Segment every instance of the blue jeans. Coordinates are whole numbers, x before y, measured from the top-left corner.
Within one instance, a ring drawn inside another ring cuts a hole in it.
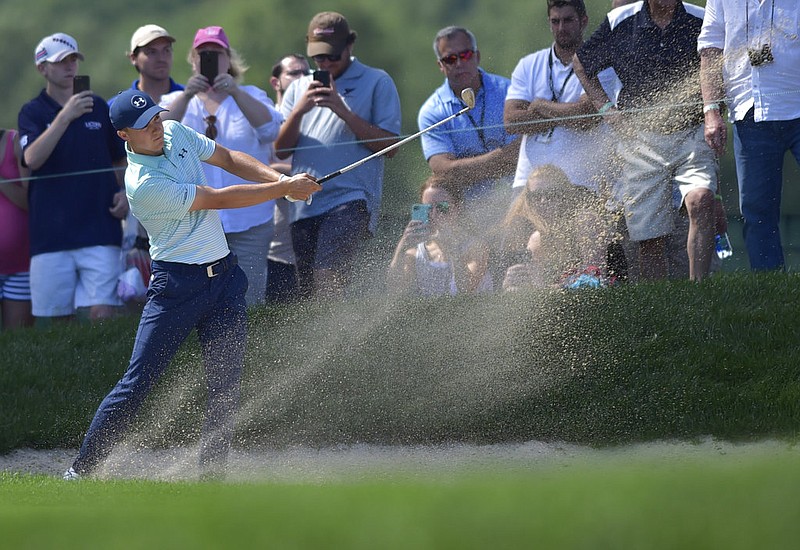
[[[248,279],[238,266],[236,257],[233,253],[218,262],[202,265],[152,261],[152,276],[147,301],[143,309],[128,369],[121,379],[101,403],[90,426],[73,467],[80,474],[91,473],[121,439],[147,396],[191,331],[196,328],[202,352],[208,394],[206,413],[201,437],[200,466],[205,473],[218,473],[224,469],[233,433],[234,419],[239,399],[241,372],[244,360],[247,321],[245,299]]]
[[[739,188],[741,213],[744,219],[743,235],[752,270],[775,270],[784,268],[784,259],[779,228],[784,156],[790,150],[800,165],[800,119],[784,121],[766,121],[755,123],[752,108],[744,119],[734,124],[734,147]]]

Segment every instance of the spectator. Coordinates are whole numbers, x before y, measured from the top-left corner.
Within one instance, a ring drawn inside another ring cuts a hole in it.
[[[116,293],[117,279],[121,271],[120,250],[122,235],[121,221],[128,213],[128,204],[121,186],[121,174],[113,169],[125,163],[123,144],[108,121],[108,104],[89,90],[73,94],[73,80],[83,57],[74,38],[61,32],[43,38],[34,51],[36,68],[46,81],[46,86],[38,96],[23,106],[18,118],[24,166],[30,167],[29,202],[31,256],[30,276],[33,316],[60,319],[72,317],[78,307],[88,307],[90,320],[114,315],[121,303]]]
[[[385,71],[366,66],[352,56],[356,35],[343,15],[333,12],[322,12],[312,17],[307,34],[307,53],[319,69],[329,71],[331,79],[330,87],[311,77],[301,77],[286,90],[280,110],[286,118],[275,145],[278,158],[285,159],[293,153],[292,170],[319,176],[334,172],[396,142],[401,128],[400,100],[394,82]],[[382,192],[384,158],[383,156],[328,181],[310,204],[296,203],[292,205],[291,230],[301,296],[342,297],[349,280],[356,256],[365,239],[376,230]]]
[[[302,76],[310,75],[310,67],[308,61],[304,55],[297,53],[293,53],[282,56],[273,66],[271,73],[270,83],[274,90],[276,95],[275,104],[279,106],[282,102],[284,93],[288,88],[290,84]]]
[[[569,286],[590,277],[598,286],[604,286],[613,279],[607,274],[606,257],[608,245],[612,238],[612,218],[605,209],[604,203],[596,194],[582,186],[575,186],[560,168],[554,165],[543,165],[535,168],[530,174],[524,191],[514,200],[504,222],[509,231],[511,247],[519,249],[522,242],[530,255],[526,262],[509,267],[502,287],[507,290],[529,287]]]
[[[28,171],[20,166],[21,152],[17,131],[0,129],[0,314],[3,330],[32,326],[34,321],[31,311],[31,303],[29,273],[30,258],[29,245],[27,182],[21,179],[21,175],[27,175]]]
[[[153,258],[153,276],[127,372],[99,406],[74,464],[64,475],[64,479],[73,480],[94,472],[122,437],[135,414],[189,333],[196,328],[203,354],[208,390],[208,406],[200,444],[200,463],[203,476],[223,476],[233,431],[234,415],[237,408],[247,326],[245,295],[247,281],[227,243],[217,210],[243,207],[287,195],[303,201],[320,188],[305,173],[291,178],[281,175],[251,156],[227,148],[175,121],[161,121],[159,114],[164,110],[139,90],[125,90],[111,108],[111,122],[127,145],[126,189],[132,209],[150,235]],[[233,173],[243,180],[263,183],[236,185],[218,189],[206,185],[201,163],[209,163]]]
[[[573,63],[581,83],[600,113],[605,114],[620,134],[619,153],[623,161],[622,183],[625,217],[630,239],[639,242],[641,278],[659,279],[667,277],[666,238],[674,229],[672,201],[673,184],[678,183],[690,223],[687,247],[691,280],[699,280],[708,275],[714,243],[714,196],[717,184],[715,159],[711,150],[703,140],[702,115],[700,105],[699,60],[695,45],[702,21],[703,9],[677,0],[646,0],[611,11],[592,36],[579,50]],[[618,101],[619,107],[631,113],[624,121],[597,78],[599,72],[610,67],[614,69],[622,84]]]
[[[488,268],[489,253],[488,246],[483,240],[472,237],[466,232],[465,221],[462,215],[463,199],[460,188],[452,185],[442,185],[442,179],[432,175],[424,184],[420,203],[428,206],[427,213],[428,221],[412,219],[407,226],[397,246],[388,271],[387,282],[390,293],[415,293],[425,296],[455,295],[460,292],[486,292],[492,290],[492,281]]]
[[[474,34],[466,28],[450,26],[438,31],[432,44],[439,69],[445,76],[445,81],[425,102],[418,112],[418,126],[422,129],[437,123],[462,109],[461,92],[466,88],[472,88],[476,94],[475,107],[463,116],[458,117],[432,131],[422,135],[421,142],[423,153],[433,173],[461,186],[467,202],[482,198],[482,215],[486,218],[488,192],[500,190],[497,183],[506,176],[510,179],[519,150],[519,139],[506,132],[503,126],[503,104],[509,85],[508,78],[486,72],[479,66],[481,57]],[[498,198],[503,210],[508,206],[507,198]]]
[[[291,207],[289,201],[277,200],[275,204],[274,223],[274,235],[269,247],[268,258],[268,272],[266,296],[268,302],[285,303],[296,299],[298,295],[298,288],[295,259],[291,238],[291,229],[289,221]],[[273,66],[270,82],[276,94],[276,105],[279,109],[285,91],[292,82],[305,75],[309,74],[310,68],[305,56],[296,53],[283,56]],[[291,175],[291,158],[280,161],[275,160],[271,165],[272,168],[287,175]]]
[[[583,35],[589,21],[583,0],[547,0],[547,15],[554,41],[551,46],[523,57],[515,68],[505,102],[504,119],[508,133],[523,135],[513,188],[523,190],[534,165],[553,164],[562,168],[573,183],[598,191],[601,178],[608,178],[610,157],[603,146],[597,144],[607,138],[596,129],[598,120],[585,117],[596,110],[575,76],[572,61],[575,53],[583,42]]]
[[[176,40],[162,27],[153,24],[149,24],[138,28],[132,35],[128,55],[131,63],[139,74],[139,78],[132,82],[131,89],[137,89],[146,93],[159,104],[163,95],[174,92],[184,90],[183,86],[175,82],[170,76],[173,64],[173,46]],[[114,103],[112,98],[110,103]]]
[[[126,54],[140,77],[131,83],[131,89],[137,89],[148,94],[156,103],[160,103],[162,96],[168,93],[183,90],[183,86],[175,82],[170,76],[173,64],[173,47],[175,40],[165,28],[152,24],[147,24],[136,29],[131,38],[129,50]],[[140,274],[142,281],[141,289],[146,289],[149,284],[150,272],[149,238],[141,225],[130,212],[126,219],[122,248],[127,268],[135,268]],[[143,292],[130,297],[140,301],[144,299]],[[109,100],[110,106],[115,98]]]
[[[194,70],[183,91],[170,93],[162,98],[162,105],[168,106],[169,112],[164,115],[165,120],[181,120],[183,124],[215,140],[227,148],[243,151],[268,165],[272,159],[272,142],[276,138],[282,118],[263,89],[241,83],[248,68],[230,43],[222,27],[212,26],[197,30],[188,59]],[[220,215],[228,244],[239,260],[239,264],[247,276],[249,284],[246,296],[247,305],[263,304],[265,298],[267,271],[267,244],[272,240],[273,228],[274,201],[267,201],[246,207],[221,211]],[[219,189],[247,182],[217,166],[203,165],[205,176],[209,186]],[[200,70],[200,57],[203,52],[216,52],[219,73],[210,81]]]
[[[722,112],[723,106],[727,104],[734,131],[734,149],[737,171],[741,212],[744,219],[743,235],[751,269],[757,270],[785,269],[785,264],[779,228],[784,156],[789,150],[800,165],[800,95],[796,87],[800,81],[800,41],[797,34],[800,21],[800,4],[795,0],[777,0],[741,3],[728,0],[708,0],[698,43],[701,61],[706,141],[718,156],[724,153],[727,140],[727,128]]]

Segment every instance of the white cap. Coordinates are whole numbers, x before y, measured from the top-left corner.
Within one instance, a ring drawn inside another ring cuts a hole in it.
[[[165,29],[157,25],[149,24],[138,28],[132,35],[129,53],[133,53],[136,49],[144,46],[159,38],[166,38],[171,42],[175,42],[175,38],[170,35]]]
[[[82,61],[84,58],[83,54],[78,51],[77,41],[72,37],[63,33],[56,33],[41,40],[35,50],[35,64],[39,65],[45,62],[58,63],[71,54],[76,54]]]

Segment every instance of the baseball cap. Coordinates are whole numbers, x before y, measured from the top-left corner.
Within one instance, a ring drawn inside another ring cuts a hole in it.
[[[39,65],[45,62],[58,63],[71,54],[76,54],[81,60],[85,60],[83,54],[78,51],[77,41],[72,37],[63,33],[56,33],[42,39],[35,49],[35,64]]]
[[[230,49],[229,41],[223,28],[219,26],[210,26],[208,27],[199,29],[195,35],[192,47],[195,49],[203,44],[212,43],[219,45],[227,49]]]
[[[149,95],[137,89],[132,88],[119,93],[115,98],[110,108],[109,116],[113,127],[118,130],[122,130],[126,128],[141,129],[145,127],[156,114],[166,110],[155,103]]]
[[[159,38],[166,38],[171,42],[175,42],[175,38],[170,35],[164,28],[154,24],[148,24],[138,28],[133,34],[131,38],[130,49],[130,53],[132,53],[138,48],[145,46],[150,43]]]
[[[356,39],[356,32],[351,30],[345,16],[335,12],[321,12],[314,16],[310,22],[306,38],[307,44],[307,55],[311,57],[318,55],[336,55],[341,53],[347,45]]]

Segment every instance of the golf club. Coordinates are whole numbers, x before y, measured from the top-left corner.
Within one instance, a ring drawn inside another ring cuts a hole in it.
[[[393,144],[349,165],[334,172],[328,174],[316,180],[320,185],[329,180],[358,167],[369,161],[379,157],[391,151],[449,121],[461,115],[475,107],[475,91],[471,88],[464,88],[460,95],[465,107],[459,111]],[[287,196],[287,200],[294,202],[296,201]],[[310,204],[311,198],[306,202]]]

